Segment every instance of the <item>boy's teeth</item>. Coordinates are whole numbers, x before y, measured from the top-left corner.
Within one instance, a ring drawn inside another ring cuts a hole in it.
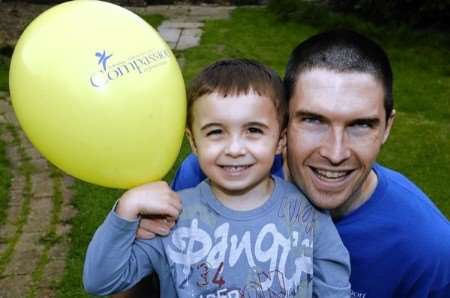
[[[233,172],[240,171],[245,169],[249,166],[223,166],[224,169],[228,171]]]
[[[347,175],[348,171],[329,171],[316,169],[316,171],[319,175],[329,179],[335,179],[343,177],[346,175]]]

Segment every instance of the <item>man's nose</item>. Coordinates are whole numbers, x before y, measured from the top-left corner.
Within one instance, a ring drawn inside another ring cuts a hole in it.
[[[333,128],[328,131],[326,135],[322,140],[321,144],[320,153],[321,156],[327,159],[334,165],[340,164],[346,160],[351,157],[351,152],[345,132],[343,128]]]
[[[246,148],[245,141],[243,140],[239,137],[231,137],[226,147],[225,152],[227,154],[231,156],[237,156],[244,155],[246,152]]]

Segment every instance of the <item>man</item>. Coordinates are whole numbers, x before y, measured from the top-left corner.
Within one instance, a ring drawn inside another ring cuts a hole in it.
[[[407,297],[450,297],[450,223],[419,188],[399,173],[377,164],[376,159],[381,148],[388,138],[395,116],[392,92],[392,73],[389,61],[385,53],[376,43],[357,33],[344,30],[335,30],[315,35],[299,44],[291,54],[285,74],[285,84],[289,106],[289,122],[287,132],[287,164],[283,176],[295,182],[317,208],[329,209],[344,244],[350,252],[352,270],[351,277],[352,297],[370,298]],[[183,164],[177,175],[173,185],[176,190],[194,185],[203,179],[194,156],[190,156]],[[137,233],[143,237],[166,233],[171,225],[142,221],[142,229]],[[280,167],[275,165],[273,170],[280,172]]]

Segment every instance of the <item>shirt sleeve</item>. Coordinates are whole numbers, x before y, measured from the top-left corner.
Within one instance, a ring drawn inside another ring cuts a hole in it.
[[[350,273],[351,271],[349,254],[342,241],[328,213],[318,211],[314,229],[314,242],[313,247],[314,251],[313,266],[313,297],[318,297],[322,298],[327,297],[339,298],[350,297],[351,292],[350,279]]]
[[[162,245],[158,238],[150,240],[136,240],[135,235],[138,224],[138,220],[134,221],[129,221],[121,218],[112,210],[103,223],[97,230],[92,239],[89,245],[85,259],[83,275],[83,283],[86,291],[91,294],[98,295],[106,295],[125,290],[131,287],[154,270],[163,264],[165,258],[161,254],[162,249],[157,248]]]

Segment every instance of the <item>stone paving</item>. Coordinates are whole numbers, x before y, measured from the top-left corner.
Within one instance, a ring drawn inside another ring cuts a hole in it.
[[[201,34],[202,34],[203,21],[207,20],[224,19],[228,18],[234,7],[230,6],[198,6],[178,5],[174,6],[162,5],[157,6],[151,6],[143,8],[130,8],[135,12],[142,15],[149,14],[160,14],[167,18],[158,28],[159,33],[172,49],[178,50],[182,50],[196,46],[200,43]]]
[[[21,130],[13,111],[8,93],[0,91],[0,137],[7,145],[6,152],[12,173],[9,201],[5,223],[0,226],[0,298],[35,297],[55,297],[55,287],[63,276],[69,244],[70,220],[77,213],[71,204],[71,189],[74,179],[61,172],[48,163],[36,150]],[[204,20],[227,18],[234,7],[176,5],[178,6],[153,6],[142,8],[129,8],[140,14],[161,14],[167,18],[158,29],[161,35],[174,50],[181,50],[199,45]],[[8,32],[8,44],[13,46],[18,36]],[[31,13],[27,17],[33,17],[43,10],[41,5]],[[115,297],[137,297],[138,295],[123,294]]]
[[[5,298],[26,297],[30,295],[37,297],[53,297],[52,290],[63,275],[68,245],[68,234],[71,227],[66,223],[77,213],[71,204],[71,187],[73,179],[61,173],[50,165],[34,148],[20,129],[11,106],[8,94],[0,92],[0,124],[2,128],[1,138],[7,145],[6,152],[12,173],[9,202],[5,224],[0,227],[0,297]]]

